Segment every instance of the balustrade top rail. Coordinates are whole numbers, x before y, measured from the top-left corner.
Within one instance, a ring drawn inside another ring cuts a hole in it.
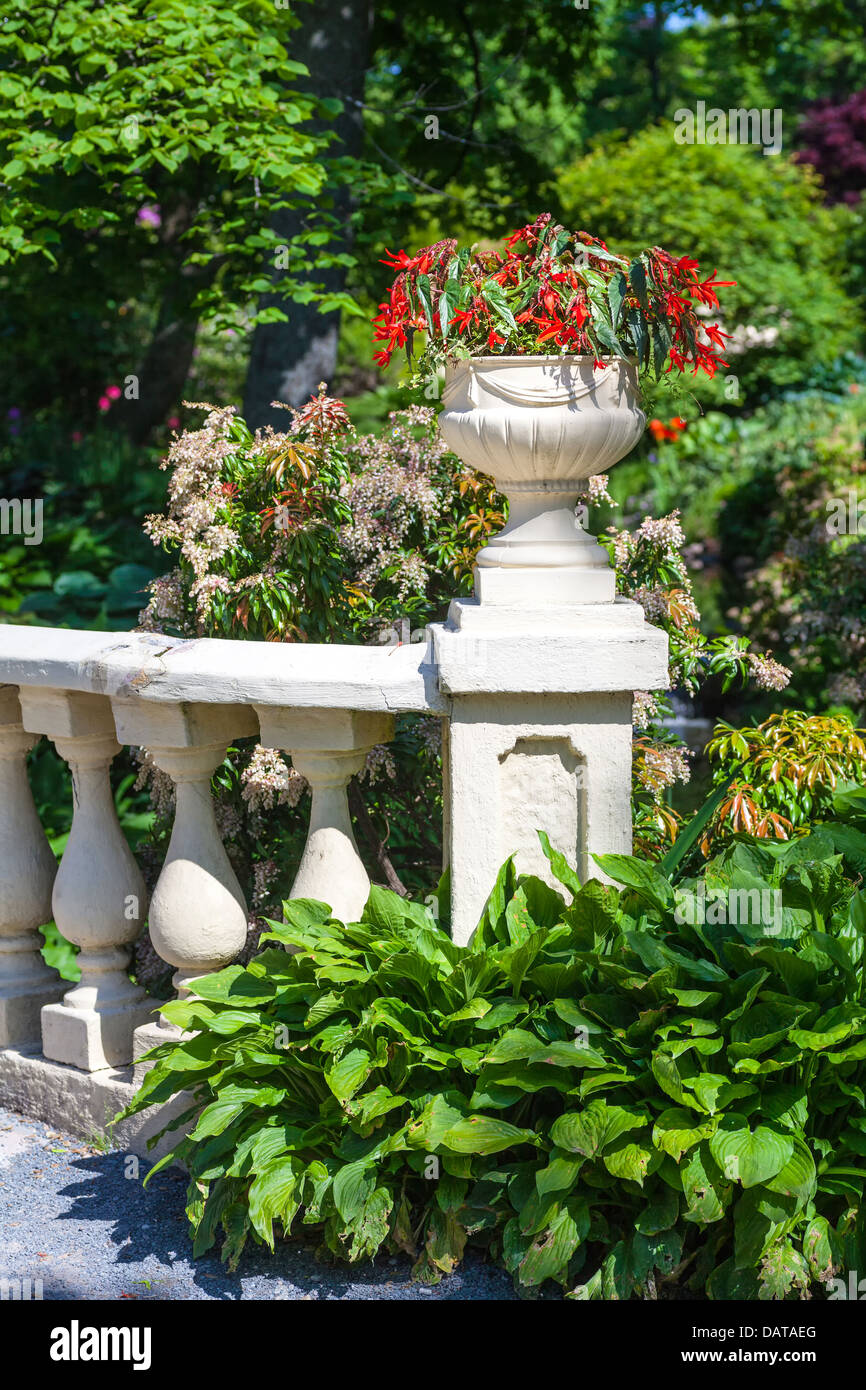
[[[0,684],[47,687],[162,703],[246,704],[388,712],[447,712],[449,701],[440,689],[428,642],[378,648],[360,645],[248,642],[207,638],[187,640],[148,633],[89,632],[21,627],[7,624],[0,627]]]

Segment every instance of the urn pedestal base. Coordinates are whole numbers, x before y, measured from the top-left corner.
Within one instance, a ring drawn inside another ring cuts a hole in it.
[[[478,566],[475,571],[475,594],[480,603],[511,608],[545,608],[566,605],[591,605],[612,603],[615,597],[616,579],[614,571],[608,567],[589,568],[569,567],[523,568],[519,567],[485,568]]]

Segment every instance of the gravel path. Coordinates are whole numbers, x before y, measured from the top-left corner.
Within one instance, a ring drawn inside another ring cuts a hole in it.
[[[145,1190],[141,1182],[124,1176],[125,1154],[98,1152],[83,1142],[0,1108],[0,1278],[42,1280],[44,1300],[105,1299],[174,1300],[512,1300],[516,1298],[509,1276],[470,1254],[458,1272],[431,1289],[411,1281],[409,1260],[387,1257],[354,1269],[322,1265],[308,1248],[280,1244],[274,1257],[264,1248],[248,1248],[237,1274],[228,1275],[213,1251],[193,1263],[184,1210],[185,1177],[178,1171],[162,1170]]]

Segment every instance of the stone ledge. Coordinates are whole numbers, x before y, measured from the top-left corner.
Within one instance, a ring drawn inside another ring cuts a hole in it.
[[[665,689],[668,685],[668,634],[645,621],[643,609],[634,601],[618,598],[616,602],[556,607],[533,610],[481,604],[477,599],[452,600],[447,623],[430,625],[441,691],[448,696],[472,695],[561,694],[569,696]]]
[[[89,1140],[106,1134],[108,1122],[132,1100],[138,1088],[133,1083],[133,1067],[85,1072],[47,1059],[39,1053],[0,1050],[0,1105],[19,1114],[36,1119],[78,1137]],[[147,1140],[187,1107],[187,1097],[180,1096],[167,1103],[153,1107],[120,1123],[111,1133],[112,1147],[154,1161],[170,1150],[182,1131],[173,1131],[148,1150]]]

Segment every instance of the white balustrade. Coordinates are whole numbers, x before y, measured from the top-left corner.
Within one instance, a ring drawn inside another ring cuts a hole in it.
[[[60,999],[63,985],[57,972],[46,966],[40,954],[42,942],[37,929],[52,920],[51,899],[57,864],[38,817],[27,777],[26,762],[27,753],[39,737],[24,730],[16,686],[0,686],[0,1048],[37,1048],[41,1038],[41,1008]]]
[[[43,1054],[83,1073],[127,1064],[178,1030],[156,1021],[155,1006],[128,978],[129,947],[147,915],[144,885],[116,819],[108,773],[121,744],[145,747],[176,786],[176,808],[170,843],[147,914],[153,947],[172,969],[181,996],[196,978],[233,960],[246,942],[248,916],[243,894],[217,829],[210,783],[230,744],[247,736],[286,753],[311,786],[310,829],[291,895],[324,900],[341,920],[358,920],[371,886],[354,838],[346,789],[373,747],[393,739],[395,714],[425,711],[443,718],[444,859],[452,874],[452,934],[459,943],[469,939],[502,860],[516,852],[518,870],[550,876],[535,833],[542,828],[580,874],[600,875],[590,855],[631,848],[631,691],[666,684],[666,637],[645,622],[641,608],[625,600],[521,606],[503,588],[494,601],[454,600],[447,623],[429,627],[426,642],[393,648],[172,639],[149,634],[80,633],[0,626],[0,1040],[0,1100],[13,1046],[36,1048],[40,1015]],[[47,918],[54,865],[30,797],[23,760],[37,735],[47,734],[73,770],[73,828],[53,887],[53,915],[62,934],[80,947],[81,984],[64,992],[41,961],[35,929]],[[33,1067],[49,1065],[30,1051]]]
[[[229,964],[245,944],[248,926],[247,904],[217,828],[210,782],[234,740],[259,732],[255,717],[245,705],[149,704],[118,698],[112,702],[118,735],[124,742],[147,747],[157,767],[169,775],[175,784],[176,802],[173,827],[167,854],[152,896],[148,922],[151,941],[160,957],[175,968],[173,983],[180,997],[186,994],[191,980]],[[138,1028],[135,1039],[135,1058],[177,1029],[162,1018]]]
[[[369,895],[370,881],[359,854],[351,824],[347,794],[348,780],[362,769],[370,749],[393,738],[394,722],[392,715],[346,710],[298,710],[261,706],[257,707],[264,746],[281,748],[290,754],[295,769],[306,778],[311,787],[312,799],[308,838],[290,896],[318,899],[327,903],[338,918],[345,921],[357,920]]]
[[[48,735],[71,770],[73,787],[73,824],[51,895],[53,915],[62,936],[79,947],[80,982],[65,992],[62,1002],[45,1005],[41,1011],[44,1056],[90,1071],[131,1061],[133,1029],[147,1018],[154,1006],[141,989],[131,983],[127,973],[131,944],[138,935],[146,914],[147,896],[143,879],[118,823],[109,778],[110,765],[119,752],[109,700],[105,696],[21,686],[20,697],[24,727],[31,732]]]

